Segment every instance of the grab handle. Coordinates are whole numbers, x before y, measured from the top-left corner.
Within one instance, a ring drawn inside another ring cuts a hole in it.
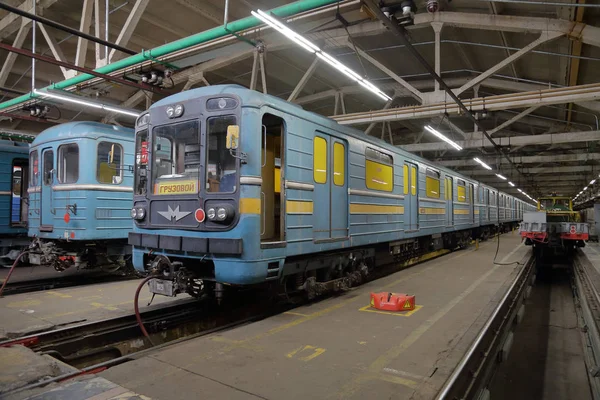
[[[262,156],[263,159],[261,167],[265,167],[267,160],[267,156],[266,152],[267,146],[267,129],[265,125],[262,125],[262,138],[263,142],[262,151],[263,155]]]
[[[261,235],[262,236],[265,234],[266,230],[266,213],[264,208],[265,206],[265,196],[264,192],[261,191],[261,206],[262,220],[263,224]]]

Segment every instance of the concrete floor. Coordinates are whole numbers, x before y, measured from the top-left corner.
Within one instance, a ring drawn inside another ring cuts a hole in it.
[[[515,331],[514,344],[508,359],[499,369],[490,388],[492,399],[519,399],[561,400],[565,399],[592,400],[582,350],[582,344],[567,270],[553,272],[538,279],[531,296],[527,301],[524,319]]]
[[[340,296],[297,308],[292,311],[224,332],[192,340],[112,368],[98,375],[126,389],[152,398],[173,400],[194,398],[235,399],[265,398],[272,399],[357,399],[361,398],[428,399],[433,398],[489,315],[516,272],[516,266],[493,265],[496,244],[494,240],[485,243],[477,250],[472,247],[408,269],[359,287]],[[403,292],[416,295],[417,310],[409,314],[380,313],[369,309],[369,293],[373,291]],[[520,261],[529,251],[515,234],[502,235],[498,261]]]
[[[21,336],[31,333],[50,329],[54,327],[93,321],[125,315],[133,314],[133,300],[135,291],[141,280],[132,280],[118,282],[94,284],[69,288],[12,295],[0,298],[0,340]],[[146,287],[141,293],[140,301],[142,312],[151,296]],[[162,296],[157,296],[151,307],[175,300]],[[184,301],[190,297],[186,295],[177,297],[175,301]]]

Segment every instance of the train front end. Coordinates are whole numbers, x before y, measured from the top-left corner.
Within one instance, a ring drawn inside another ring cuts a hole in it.
[[[267,275],[267,263],[261,260],[256,250],[260,247],[260,158],[260,129],[253,133],[244,131],[244,125],[253,117],[253,111],[242,109],[242,100],[237,96],[218,92],[213,87],[193,90],[169,97],[154,105],[136,121],[134,204],[131,215],[135,222],[128,241],[133,247],[133,265],[139,272],[152,274],[160,278],[150,281],[150,290],[155,293],[170,296],[182,293],[199,296],[208,290],[220,289],[221,284],[245,285],[263,282]]]

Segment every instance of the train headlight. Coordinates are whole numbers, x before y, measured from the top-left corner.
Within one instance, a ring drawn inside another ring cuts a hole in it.
[[[182,104],[178,104],[173,106],[168,106],[166,109],[166,113],[169,118],[177,118],[182,116],[184,112],[184,107]]]
[[[130,212],[132,218],[138,220],[142,220],[145,218],[146,212],[144,207],[134,207],[133,209],[132,207],[131,214]]]
[[[206,212],[206,215],[209,221],[217,223],[222,223],[220,224],[229,223],[234,218],[235,214],[235,210],[231,205],[227,204],[221,204],[223,205],[218,205],[208,208]]]
[[[207,210],[207,218],[212,221],[214,221],[216,217],[216,212],[215,208],[212,208],[212,207]]]

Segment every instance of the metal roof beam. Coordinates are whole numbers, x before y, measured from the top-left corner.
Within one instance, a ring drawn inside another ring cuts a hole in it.
[[[501,147],[552,144],[594,141],[600,141],[600,131],[586,131],[582,132],[578,132],[556,133],[524,136],[502,137],[495,138],[497,145]],[[403,145],[400,147],[407,151],[413,152],[424,151],[424,152],[431,151],[451,150],[452,146],[444,142],[436,142],[432,143],[423,143]],[[482,140],[482,135],[473,135],[473,140],[456,141],[463,149],[467,149],[471,148],[475,149],[484,147],[489,148],[495,147],[488,141]]]
[[[17,57],[17,53],[10,52],[7,56],[0,71],[0,86],[4,86],[13,67]],[[21,26],[15,38],[13,43],[13,47],[17,48],[21,48],[32,26],[31,21],[23,18],[21,21]]]
[[[592,172],[596,173],[600,172],[600,166],[596,165],[586,165],[584,166],[569,166],[547,167],[535,167],[529,168],[525,167],[521,169],[522,173],[527,174],[535,174],[537,179],[537,175],[547,174],[551,174],[553,175],[567,173]],[[462,171],[463,174],[470,176],[478,176],[482,175],[486,176],[494,176],[496,172],[481,168],[470,171]]]
[[[127,45],[149,2],[149,0],[137,0],[128,16],[128,17],[116,41],[116,45],[121,46],[127,46]],[[115,61],[119,58],[116,53],[116,49],[112,49],[109,54],[108,63]]]
[[[511,157],[513,161],[518,164],[554,163],[575,162],[582,162],[596,160],[600,160],[600,153],[578,153],[574,154],[562,154],[546,155],[524,156],[519,156]],[[443,166],[456,168],[465,167],[473,167],[479,164],[471,159],[456,159],[454,160],[442,160],[436,161],[436,164]],[[508,165],[508,161],[501,159],[494,164]]]
[[[485,110],[492,111],[527,107],[568,103],[574,101],[583,101],[600,99],[600,84],[592,84],[569,87],[516,93],[467,99],[461,100],[472,112]],[[348,125],[375,122],[427,118],[441,114],[461,114],[461,110],[454,101],[397,108],[389,110],[372,111],[332,117],[341,124]]]

